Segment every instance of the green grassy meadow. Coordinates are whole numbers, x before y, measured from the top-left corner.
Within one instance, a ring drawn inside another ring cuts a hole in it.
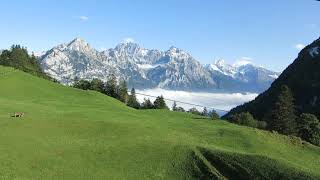
[[[0,179],[320,179],[320,148],[306,143],[302,144],[294,141],[287,137],[251,128],[239,126],[220,120],[210,120],[189,114],[162,110],[136,110],[128,107],[117,100],[96,92],[81,90],[63,86],[10,68],[0,66]],[[25,116],[21,118],[9,117],[14,112],[24,112]]]

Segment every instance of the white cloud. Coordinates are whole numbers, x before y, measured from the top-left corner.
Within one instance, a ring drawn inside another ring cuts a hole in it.
[[[170,99],[189,103],[196,104],[204,106],[208,108],[214,108],[224,110],[229,110],[236,106],[244,103],[254,99],[258,94],[252,93],[243,94],[241,93],[201,93],[195,92],[177,91],[173,91],[161,89],[136,90],[137,93],[145,94],[154,96],[158,96],[163,95],[165,99]],[[193,107],[193,105],[182,104],[177,101],[177,105],[182,107],[187,110]],[[138,97],[139,102],[143,102],[143,98],[149,98],[145,96],[137,94],[137,99]],[[167,101],[167,106],[172,107],[173,101]],[[199,110],[204,109],[201,107],[195,107]],[[151,101],[155,101],[155,98],[150,98]]]
[[[83,21],[85,21],[89,20],[89,17],[85,16],[79,16],[79,19]]]
[[[301,50],[306,46],[303,44],[299,44],[301,43],[297,44],[296,43],[295,47],[297,50]]]

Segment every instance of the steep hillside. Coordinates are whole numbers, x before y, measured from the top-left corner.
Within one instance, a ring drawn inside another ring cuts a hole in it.
[[[295,104],[299,113],[311,113],[320,116],[320,50],[320,38],[303,49],[299,54],[296,60],[284,70],[277,80],[274,81],[269,89],[265,92],[260,95],[254,100],[250,102],[232,109],[225,117],[227,118],[236,113],[243,112],[247,111],[254,115],[256,119],[262,120],[266,114],[270,111],[280,91],[282,85],[287,85],[291,90],[295,99]]]
[[[287,137],[250,128],[238,126],[219,120],[212,121],[188,114],[161,110],[151,110],[141,111],[130,108],[116,100],[96,92],[79,90],[63,86],[25,73],[15,69],[0,66],[0,179],[202,179],[220,179],[224,178],[235,179],[253,179],[253,177],[263,179],[320,179],[319,148],[308,144],[303,144]],[[10,117],[11,112],[24,112],[25,116],[21,118]]]

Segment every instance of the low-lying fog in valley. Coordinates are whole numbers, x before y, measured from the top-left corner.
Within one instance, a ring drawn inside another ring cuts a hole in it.
[[[150,98],[151,102],[155,100],[155,98],[142,95],[143,94],[154,96],[158,96],[163,95],[163,97],[167,99],[185,102],[204,106],[208,108],[209,111],[212,108],[228,111],[234,107],[243,103],[254,99],[258,94],[252,93],[245,93],[247,94],[239,93],[208,93],[196,92],[176,91],[160,89],[148,89],[146,90],[136,90],[137,96],[139,102],[143,102],[144,98]],[[177,102],[177,106],[181,106],[186,110],[196,106],[181,103]],[[172,101],[166,100],[167,105],[171,108],[173,103]],[[201,107],[195,107],[202,112],[203,108]]]

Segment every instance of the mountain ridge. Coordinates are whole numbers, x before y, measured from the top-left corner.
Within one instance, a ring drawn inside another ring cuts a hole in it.
[[[224,118],[228,118],[235,114],[242,112],[250,112],[256,118],[260,120],[268,120],[263,118],[265,118],[266,114],[274,104],[282,86],[284,85],[288,86],[291,90],[295,99],[294,103],[298,114],[305,113],[309,113],[314,114],[319,117],[320,115],[320,111],[319,107],[320,103],[320,83],[319,85],[320,77],[319,71],[320,63],[320,38],[319,38],[307,46],[299,52],[298,56],[283,72],[278,79],[273,82],[271,86],[268,90],[261,94],[254,100],[243,105],[237,107],[231,110]]]
[[[39,58],[41,66],[46,73],[64,84],[71,84],[75,77],[90,80],[93,78],[98,78],[106,81],[108,76],[112,73],[116,75],[119,80],[124,80],[128,82],[129,87],[134,87],[139,89],[160,88],[172,90],[213,91],[261,92],[267,88],[272,82],[277,77],[278,73],[249,64],[241,65],[237,67],[231,65],[227,65],[219,61],[212,65],[218,68],[213,69],[206,65],[203,65],[189,54],[188,52],[173,46],[166,51],[162,51],[154,49],[147,49],[134,42],[122,42],[112,48],[103,51],[99,51],[93,48],[85,40],[77,38],[68,43],[61,44],[52,48]]]

